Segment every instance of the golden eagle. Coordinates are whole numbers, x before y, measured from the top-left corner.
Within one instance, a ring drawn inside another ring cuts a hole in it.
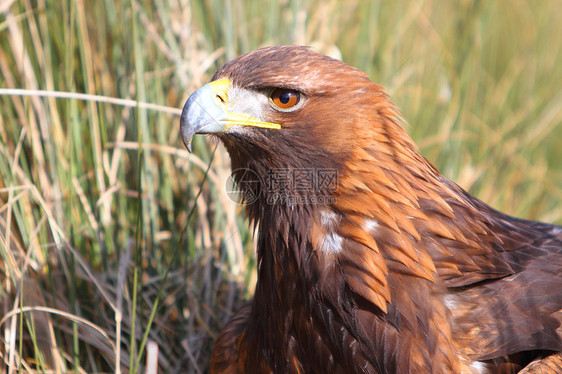
[[[402,126],[400,114],[383,90],[364,73],[344,63],[299,46],[280,46],[259,49],[230,61],[215,74],[211,82],[190,95],[181,115],[181,135],[189,149],[193,134],[213,134],[223,142],[229,154],[236,181],[256,199],[245,206],[248,216],[258,225],[257,239],[258,278],[254,299],[225,326],[212,352],[211,371],[215,373],[484,373],[535,372],[562,373],[562,227],[514,218],[496,211],[445,178],[421,154]],[[258,175],[262,183],[258,191],[255,183],[244,183],[248,175]]]

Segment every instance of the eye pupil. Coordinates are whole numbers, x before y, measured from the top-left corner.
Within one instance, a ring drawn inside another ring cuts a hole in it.
[[[296,106],[300,101],[300,96],[299,92],[293,90],[280,88],[277,88],[272,90],[269,97],[271,101],[277,109],[286,110],[290,109]]]
[[[281,103],[286,104],[288,103],[291,97],[291,94],[287,92],[286,92],[279,94],[279,99]]]

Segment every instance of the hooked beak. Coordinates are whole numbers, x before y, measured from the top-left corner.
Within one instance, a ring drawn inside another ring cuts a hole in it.
[[[187,149],[191,153],[191,145],[192,137],[197,134],[227,133],[232,126],[249,126],[272,129],[279,129],[282,127],[278,124],[261,121],[256,118],[244,113],[233,113],[228,111],[228,94],[231,84],[230,79],[225,78],[211,82],[195,91],[188,99],[183,108],[180,120],[182,138]]]

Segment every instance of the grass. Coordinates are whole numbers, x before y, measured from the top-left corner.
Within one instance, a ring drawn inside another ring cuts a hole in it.
[[[369,73],[373,80],[385,86],[410,124],[410,132],[424,153],[445,175],[498,209],[520,217],[562,223],[562,68],[560,8],[558,1],[462,2],[275,1],[271,2],[198,0],[128,1],[18,0],[0,5],[0,191],[0,305],[2,309],[0,353],[2,372],[144,372],[147,347],[157,347],[159,372],[205,373],[212,341],[232,312],[252,293],[255,276],[252,237],[239,207],[229,200],[224,187],[230,164],[223,148],[196,137],[193,154],[186,153],[179,136],[178,113],[189,93],[207,82],[215,69],[227,60],[263,45],[296,43],[313,45]]]

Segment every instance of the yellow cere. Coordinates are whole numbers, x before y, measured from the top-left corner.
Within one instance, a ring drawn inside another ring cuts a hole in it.
[[[226,123],[224,126],[225,130],[234,125],[248,126],[271,129],[281,129],[281,125],[274,123],[267,122],[259,120],[252,116],[244,113],[233,113],[227,111],[228,95],[229,89],[231,85],[231,81],[227,78],[223,78],[209,83],[212,89],[216,104],[226,112],[227,116]]]
[[[213,81],[208,84],[211,88],[215,99],[216,104],[220,107],[226,109],[226,104],[228,101],[228,93],[231,83],[230,79],[225,78],[219,80]]]

